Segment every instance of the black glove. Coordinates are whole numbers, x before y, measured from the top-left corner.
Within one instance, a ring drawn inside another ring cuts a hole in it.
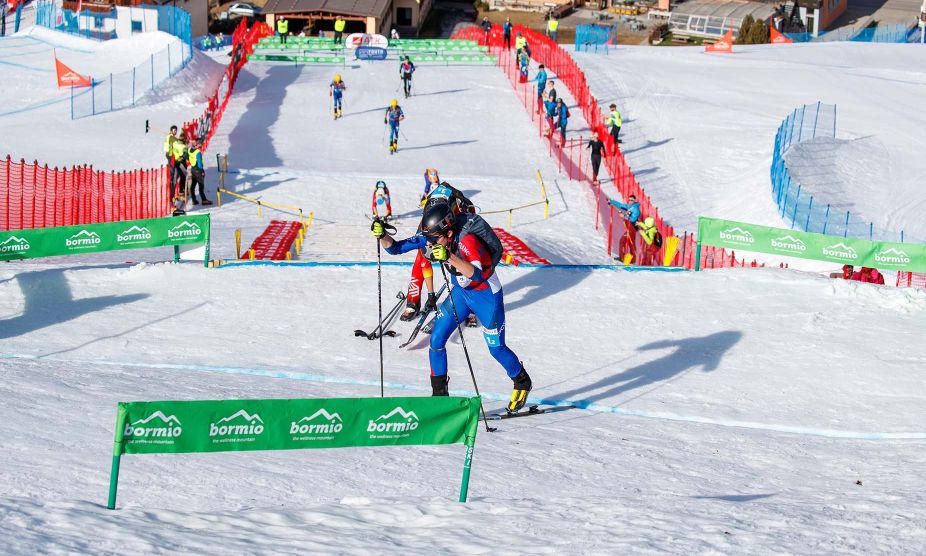
[[[437,302],[437,298],[435,292],[430,292],[428,295],[427,300],[424,306],[424,310],[427,311],[431,310],[436,309]]]

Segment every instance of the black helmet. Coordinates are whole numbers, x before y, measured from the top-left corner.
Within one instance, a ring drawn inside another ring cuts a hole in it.
[[[421,223],[421,229],[422,233],[428,236],[443,236],[454,227],[455,220],[451,205],[446,202],[429,202],[424,211]]]

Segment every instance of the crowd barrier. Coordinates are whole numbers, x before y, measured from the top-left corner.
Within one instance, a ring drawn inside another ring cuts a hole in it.
[[[92,166],[77,166],[70,168],[52,168],[38,163],[14,162],[8,155],[5,161],[0,161],[0,230],[6,231],[33,228],[42,228],[160,217],[169,213],[168,190],[168,173],[166,167],[119,172],[95,170]]]
[[[854,216],[848,210],[844,212],[833,208],[831,203],[822,202],[806,191],[792,178],[785,161],[786,154],[793,145],[819,137],[835,139],[836,115],[836,106],[818,103],[796,108],[779,126],[774,145],[771,171],[772,194],[778,205],[780,214],[786,221],[790,220],[791,227],[804,231],[860,239],[890,241],[903,243],[905,239],[902,229],[899,233],[876,228],[872,222],[865,222]]]
[[[593,52],[598,53],[600,50],[607,54],[609,45],[617,44],[617,27],[612,25],[581,24],[576,26],[575,49],[578,52]]]
[[[652,216],[663,238],[675,237],[675,230],[666,224],[637,180],[604,124],[603,112],[589,89],[585,75],[568,53],[548,37],[523,26],[515,25],[512,33],[521,33],[528,42],[533,60],[546,66],[569,91],[592,132],[604,142],[607,155],[602,161],[602,169],[611,175],[614,192],[625,199],[633,193],[640,203],[643,217]],[[607,225],[605,232],[609,238],[608,249],[612,254],[612,246],[624,233],[624,227],[620,218],[615,217],[607,201],[611,196],[592,183],[584,146],[587,140],[584,136],[561,143],[558,134],[546,135],[551,155],[570,178],[587,182],[594,191],[597,202],[596,227]],[[545,136],[543,118],[538,112],[536,84],[530,81],[521,82],[520,73],[516,67],[514,51],[504,47],[502,30],[495,25],[488,35],[479,27],[468,26],[453,33],[453,39],[473,41],[477,44],[487,46],[490,54],[496,56],[499,67],[505,72],[526,110],[537,124],[539,136]],[[670,257],[668,264],[693,268],[695,243],[693,234],[682,233],[679,237],[678,251]],[[738,261],[723,249],[711,250],[704,248],[703,259],[712,261],[716,268],[727,266],[747,266],[746,261]],[[643,252],[637,234],[635,243],[636,255],[634,260],[641,260]],[[656,259],[665,262],[664,248],[657,253]]]
[[[785,33],[785,35],[796,43],[819,42],[834,42],[839,41],[860,42],[895,43],[906,43],[911,38],[907,26],[899,24],[863,28],[862,29],[850,27],[840,28],[827,32],[819,33],[816,37],[811,33]]]

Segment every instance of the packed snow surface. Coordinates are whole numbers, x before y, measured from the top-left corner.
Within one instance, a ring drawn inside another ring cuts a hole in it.
[[[338,69],[253,63],[246,66],[207,157],[209,196],[216,190],[215,153],[228,153],[231,168],[225,187],[265,202],[296,206],[313,215],[301,261],[362,261],[346,266],[228,266],[217,269],[163,263],[169,250],[134,251],[0,264],[0,536],[8,553],[401,554],[487,554],[513,550],[544,554],[704,553],[915,554],[926,552],[925,450],[926,434],[926,292],[831,280],[814,274],[768,268],[689,273],[630,272],[597,267],[539,268],[502,266],[507,340],[535,380],[531,399],[575,408],[497,423],[500,431],[477,436],[468,504],[457,503],[463,446],[137,456],[123,456],[117,511],[105,510],[116,403],[131,400],[354,397],[379,396],[379,344],[353,335],[354,328],[373,329],[377,311],[376,251],[366,215],[374,182],[382,178],[390,187],[400,235],[414,233],[425,166],[472,196],[494,225],[505,227],[554,263],[607,263],[603,239],[595,229],[587,186],[561,177],[502,73],[492,66],[421,66],[416,74],[416,96],[399,99],[407,115],[397,154],[390,156],[382,140],[382,114],[399,85],[395,65],[363,63]],[[145,118],[164,128],[192,110],[176,95],[164,94],[147,105],[61,126],[61,136],[75,138],[71,152],[52,134],[24,138],[35,157],[102,157],[100,145],[122,145],[113,165],[160,163],[162,134],[137,135]],[[683,165],[666,153],[666,167],[690,169],[683,198],[663,210],[682,219],[697,213],[689,195],[746,220],[773,213],[762,157],[793,98],[762,118],[770,134],[730,127],[724,136],[747,147],[734,157],[755,192],[694,177],[713,165]],[[403,323],[384,341],[386,396],[429,395],[427,336],[400,350],[412,327]],[[273,219],[293,216],[227,196],[212,210],[213,258],[234,258],[234,229],[241,229],[245,246]],[[480,329],[465,329],[464,338],[487,411],[502,408],[512,384],[488,353]],[[699,122],[681,117],[670,126],[673,149],[709,154]],[[460,337],[447,343],[452,394],[474,395]],[[409,264],[381,269],[385,308],[408,283]],[[327,86],[335,70],[348,83],[343,119],[331,119]],[[759,113],[759,102],[741,93],[714,105],[717,120],[739,103]],[[550,218],[540,206],[504,212],[539,199],[538,169],[550,195]],[[647,118],[641,104],[629,110],[628,142]],[[63,124],[60,115],[35,110],[33,128]],[[637,53],[630,50],[621,77],[638,80]],[[0,137],[7,138],[24,120],[0,118]],[[706,68],[678,61],[688,79],[700,79]],[[186,69],[169,86],[194,79]],[[825,92],[845,94],[835,78]],[[770,81],[782,96],[796,93]],[[721,157],[719,175],[732,171]]]

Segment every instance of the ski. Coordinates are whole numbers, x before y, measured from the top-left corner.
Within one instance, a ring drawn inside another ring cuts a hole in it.
[[[577,408],[573,405],[565,406],[555,406],[540,408],[538,404],[528,406],[527,410],[522,410],[518,412],[511,413],[506,410],[498,412],[487,414],[486,418],[489,420],[499,420],[523,417],[548,413],[552,413]]]
[[[423,311],[407,341],[399,346],[401,348],[408,346],[416,337],[423,327],[425,321],[432,311],[435,311],[440,304],[440,298],[446,288],[446,284],[443,284],[436,295],[438,301],[436,307],[432,309],[427,309]]]
[[[396,297],[397,297],[398,301],[374,330],[368,333],[360,329],[356,329],[353,334],[357,337],[365,337],[370,340],[373,340],[379,337],[381,330],[387,328],[392,318],[400,312],[402,304],[405,300],[405,292],[399,291]],[[381,335],[385,336],[396,336],[396,332],[392,330],[388,330]]]

